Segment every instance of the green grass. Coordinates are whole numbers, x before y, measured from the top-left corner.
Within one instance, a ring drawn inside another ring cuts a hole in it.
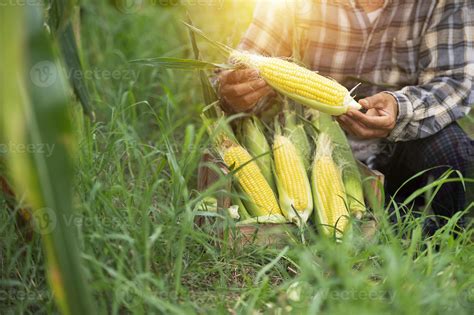
[[[96,1],[83,1],[82,32],[83,58],[88,69],[99,71],[93,89],[97,121],[92,123],[83,118],[78,104],[72,113],[80,146],[76,156],[75,215],[65,219],[78,236],[87,279],[99,307],[107,313],[207,314],[211,313],[272,314],[314,314],[320,311],[329,314],[470,314],[474,308],[472,263],[474,259],[473,233],[471,229],[454,238],[452,231],[457,218],[453,218],[447,226],[428,239],[421,238],[422,218],[409,217],[395,226],[390,224],[384,210],[374,213],[381,226],[372,240],[366,240],[356,230],[352,239],[337,245],[310,233],[306,234],[304,244],[298,234],[284,249],[251,245],[239,249],[228,246],[212,233],[212,226],[197,228],[192,223],[202,197],[216,193],[212,190],[201,194],[196,191],[196,174],[201,151],[209,145],[198,116],[203,106],[197,75],[128,65],[127,60],[164,55],[190,57],[191,53],[186,32],[179,22],[186,15],[182,8],[156,6],[135,14],[121,14],[107,4]],[[15,227],[15,213],[0,211],[0,313],[46,313],[57,312],[44,275],[44,260],[38,235],[28,244]],[[196,6],[189,9],[195,22],[208,32],[219,28],[218,39],[234,46],[250,20],[251,5],[239,5],[238,1],[226,1],[226,9]],[[116,79],[104,78],[104,70],[117,70],[122,74]],[[204,55],[216,54],[203,46]],[[222,27],[222,21],[232,21]]]

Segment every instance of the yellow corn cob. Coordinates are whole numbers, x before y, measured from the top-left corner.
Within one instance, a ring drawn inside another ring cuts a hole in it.
[[[268,84],[281,93],[302,104],[332,115],[340,115],[346,112],[351,107],[360,109],[360,105],[354,101],[349,92],[344,86],[333,80],[325,77],[298,65],[279,58],[268,57],[242,52],[235,51],[231,55],[231,60],[237,63],[241,63],[246,66],[258,69],[262,78],[264,78]]]
[[[272,163],[271,150],[267,140],[263,132],[263,126],[259,119],[255,116],[243,119],[242,118],[240,134],[238,132],[238,140],[255,159],[255,161],[262,172],[262,173],[272,189],[277,188],[275,187],[272,169]]]
[[[313,165],[312,174],[312,181],[313,195],[316,207],[316,217],[324,234],[331,235],[334,233],[334,228],[336,228],[336,236],[340,237],[347,227],[349,214],[346,205],[346,200],[344,186],[342,180],[341,173],[332,157],[332,144],[328,135],[324,133],[319,135],[317,150]]]
[[[313,117],[313,124],[317,123],[316,128],[321,131],[330,135],[334,148],[333,153],[333,157],[337,165],[342,171],[342,177],[345,189],[347,199],[347,203],[349,211],[353,216],[359,219],[362,217],[366,209],[362,182],[357,163],[355,159],[348,141],[344,132],[337,122],[330,116],[324,113],[316,112],[316,116]],[[314,111],[312,113],[314,116]]]
[[[223,159],[227,166],[237,170],[235,175],[239,183],[243,190],[247,195],[254,206],[248,209],[255,216],[263,216],[268,215],[281,214],[279,206],[274,193],[265,179],[261,171],[249,153],[241,146],[228,140],[223,142]]]
[[[306,222],[313,208],[313,203],[311,195],[311,188],[307,174],[302,159],[293,143],[287,137],[276,134],[274,140],[273,149],[275,165],[276,180],[279,194],[280,204],[283,214],[292,222],[301,223]]]
[[[310,161],[311,157],[311,146],[306,132],[303,124],[297,116],[296,112],[288,108],[284,110],[285,124],[285,130],[290,140],[295,146],[301,157],[305,166],[305,169],[309,169]]]

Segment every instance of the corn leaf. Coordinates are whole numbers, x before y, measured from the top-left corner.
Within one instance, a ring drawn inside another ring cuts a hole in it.
[[[270,215],[269,215],[254,217],[247,219],[241,221],[236,224],[238,226],[252,224],[281,224],[288,223],[288,221],[283,215],[277,214],[272,214]]]
[[[319,121],[318,125],[321,133],[326,133],[330,135],[335,146],[334,153],[334,158],[338,166],[342,169],[344,182],[348,199],[348,203],[350,211],[358,216],[362,215],[366,210],[364,199],[362,180],[357,163],[351,149],[350,145],[344,132],[337,122],[330,115],[323,113],[319,113],[318,117]]]
[[[183,24],[187,26],[192,32],[197,34],[203,38],[212,45],[217,48],[219,52],[223,54],[225,58],[229,57],[229,54],[232,53],[233,49],[208,37],[203,31],[199,29],[194,26],[183,21]]]
[[[71,21],[65,28],[63,33],[57,34],[67,73],[82,73],[83,68],[80,59],[78,46],[77,46],[75,34],[73,28]],[[69,79],[75,94],[78,98],[82,106],[84,114],[93,120],[92,104],[91,106],[90,95],[87,88],[84,76],[70,75]]]
[[[203,95],[203,97],[205,104],[210,104],[217,101],[218,99],[216,92],[204,70],[199,70],[200,79]],[[197,43],[194,32],[193,33],[190,29],[189,34],[191,43],[193,50],[194,56],[196,60],[201,60],[200,52]],[[192,25],[192,21],[188,13],[188,21],[189,25]]]
[[[53,32],[62,32],[67,26],[74,12],[74,7],[76,3],[76,0],[47,0],[49,10],[48,11],[48,24]]]
[[[50,0],[48,8],[48,23],[53,35],[58,42],[68,74],[83,73],[83,68],[80,61],[79,52],[76,35],[74,31],[72,17],[75,11],[75,0]],[[94,116],[90,99],[90,95],[88,91],[84,77],[76,75],[70,75],[69,80],[74,92],[82,106],[84,114],[93,120]]]
[[[157,58],[139,59],[129,61],[132,63],[137,63],[149,66],[156,66],[173,69],[184,70],[216,69],[219,68],[226,69],[230,69],[234,68],[233,66],[224,64],[220,64],[203,61],[191,59],[176,58],[170,57],[155,57]]]

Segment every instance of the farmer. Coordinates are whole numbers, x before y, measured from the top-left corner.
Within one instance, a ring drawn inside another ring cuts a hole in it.
[[[403,183],[420,172],[430,169],[401,189],[396,195],[396,200],[402,201],[417,189],[438,178],[449,169],[458,171],[466,177],[474,178],[474,143],[455,121],[467,115],[474,100],[474,5],[472,0],[438,0],[434,1],[406,0],[323,0],[313,1],[289,0],[265,1],[257,3],[253,21],[240,44],[239,49],[277,57],[288,57],[297,55],[312,69],[335,79],[350,89],[361,83],[355,92],[364,111],[351,111],[336,118],[348,134],[356,156],[370,166],[383,172],[386,177],[386,194],[392,197]],[[218,77],[222,109],[231,113],[265,110],[275,93],[252,69],[222,72]],[[464,210],[473,200],[459,181],[442,185],[430,206],[438,218],[425,224],[429,233],[458,211]]]

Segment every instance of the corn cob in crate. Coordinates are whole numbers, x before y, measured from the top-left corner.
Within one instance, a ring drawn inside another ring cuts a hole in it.
[[[242,200],[246,210],[252,217],[277,216],[283,219],[283,217],[274,192],[267,181],[252,155],[242,146],[238,142],[230,125],[223,114],[218,108],[212,106],[204,111],[201,117],[208,130],[212,142],[215,149],[222,159],[229,170],[234,172],[234,177],[237,181],[239,192],[244,192]]]
[[[273,191],[269,185],[255,161],[245,148],[229,140],[224,140],[222,143],[220,148],[222,157],[226,165],[230,168],[236,171],[235,175],[241,188],[247,195],[252,203],[252,207],[247,209],[253,216],[263,216],[268,215],[281,214],[279,206]]]
[[[346,229],[349,223],[348,218],[349,214],[346,205],[346,198],[344,186],[342,180],[341,173],[333,159],[332,153],[333,147],[329,135],[325,133],[321,133],[318,137],[316,153],[314,159],[312,169],[312,185],[314,201],[316,210],[315,215],[316,220],[320,227],[320,230],[326,235],[334,235],[339,239]]]
[[[263,125],[257,117],[242,118],[238,135],[239,140],[243,145],[255,159],[255,161],[259,167],[263,175],[272,189],[276,189],[272,167],[273,164],[270,146],[263,131]]]
[[[299,153],[302,159],[306,169],[308,169],[310,164],[311,156],[311,146],[307,136],[306,131],[303,124],[299,120],[297,116],[295,111],[288,108],[284,109],[285,123],[285,130],[289,138],[295,146]]]
[[[273,148],[275,167],[275,173],[281,209],[286,218],[291,222],[301,225],[307,221],[313,209],[313,202],[311,194],[311,188],[308,176],[301,156],[295,146],[287,136],[282,135],[277,120],[275,124],[276,131],[274,139]]]
[[[330,134],[334,145],[334,153],[333,155],[336,163],[341,170],[347,198],[347,205],[349,210],[352,215],[359,219],[362,217],[366,210],[366,205],[365,205],[362,181],[358,166],[344,132],[336,121],[329,115],[322,113],[316,113],[313,118],[313,121],[318,121],[317,124],[321,132]]]

